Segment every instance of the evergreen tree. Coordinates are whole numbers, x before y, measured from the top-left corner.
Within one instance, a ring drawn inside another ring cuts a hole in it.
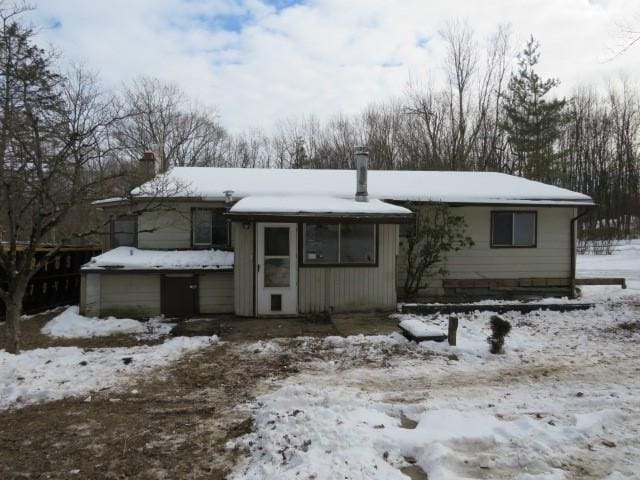
[[[518,57],[518,71],[512,74],[503,103],[506,118],[502,126],[507,134],[510,147],[515,159],[513,174],[523,175],[530,179],[551,182],[556,178],[553,172],[556,159],[560,156],[555,146],[566,120],[564,99],[546,100],[547,94],[555,87],[559,85],[559,80],[552,78],[544,80],[536,73],[535,68],[539,61],[539,43],[531,36],[524,50]]]

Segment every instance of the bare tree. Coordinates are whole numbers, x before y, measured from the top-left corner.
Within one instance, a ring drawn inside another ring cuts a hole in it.
[[[638,10],[632,14],[625,20],[618,23],[617,27],[618,33],[617,31],[616,45],[610,48],[611,52],[610,61],[625,53],[633,47],[640,43],[640,10]]]
[[[55,71],[53,55],[35,46],[33,30],[19,21],[26,8],[7,7],[3,3],[0,7],[0,225],[4,241],[0,244],[0,271],[4,280],[0,295],[6,311],[7,351],[17,353],[20,349],[20,319],[23,300],[28,283],[36,272],[54,259],[61,246],[83,237],[97,233],[104,224],[92,224],[85,218],[81,229],[75,218],[85,212],[88,204],[108,193],[114,194],[124,184],[120,178],[131,174],[131,169],[111,155],[110,133],[114,125],[123,118],[116,102],[99,90],[93,76],[79,69],[65,76]],[[56,243],[44,255],[36,256],[36,251],[50,239],[55,231]],[[153,189],[153,181],[146,189]],[[154,195],[146,194],[150,200]]]
[[[224,141],[227,136],[226,132],[219,124],[214,113],[194,106],[189,102],[185,94],[177,85],[163,82],[154,78],[140,77],[124,89],[122,102],[130,115],[117,124],[114,136],[121,151],[134,160],[140,157],[145,150],[153,150],[159,155],[159,171],[165,171],[172,166],[219,166],[223,164],[222,152]]]
[[[456,20],[447,23],[441,34],[446,50],[444,62],[446,77],[446,88],[440,89],[430,86],[425,89],[411,85],[406,113],[418,117],[423,126],[425,136],[429,143],[427,150],[432,162],[431,168],[441,168],[453,170],[466,170],[486,166],[489,158],[501,146],[496,142],[497,124],[501,109],[499,100],[510,65],[510,34],[508,26],[500,26],[497,31],[489,40],[485,51],[481,51],[475,40],[473,31],[467,22]]]

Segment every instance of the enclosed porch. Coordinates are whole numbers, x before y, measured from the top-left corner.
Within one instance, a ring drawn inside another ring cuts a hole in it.
[[[407,209],[378,200],[362,202],[351,199],[312,196],[248,197],[239,201],[227,214],[232,220],[236,260],[234,268],[234,293],[236,314],[242,316],[294,315],[311,313],[368,310],[393,310],[396,305],[396,257],[398,253],[399,229],[397,224],[413,221],[412,213]]]

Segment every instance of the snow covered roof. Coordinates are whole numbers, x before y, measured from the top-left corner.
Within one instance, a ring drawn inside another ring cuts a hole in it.
[[[492,172],[403,171],[397,170],[390,171],[370,170],[368,174],[368,190],[370,198],[387,200],[471,204],[493,204],[592,205],[592,199],[588,196],[565,189],[515,176]],[[178,193],[175,197],[197,198],[214,201],[224,201],[224,191],[232,190],[234,199],[252,196],[326,196],[344,198],[353,198],[356,187],[356,170],[220,168],[204,167],[175,167],[166,174],[170,183],[184,186],[184,194]],[[133,195],[144,195],[146,184],[133,191]]]
[[[118,247],[93,258],[81,268],[85,270],[100,270],[104,269],[133,270],[177,270],[200,269],[214,270],[231,269],[234,263],[234,256],[233,252],[214,250],[186,250],[176,251],[142,250],[132,247]]]
[[[411,211],[405,208],[387,203],[377,199],[373,199],[367,202],[358,202],[351,198],[343,198],[323,196],[252,196],[246,197],[237,202],[230,210],[230,214],[239,214],[254,213],[263,214],[268,213],[291,214],[312,214],[316,215],[329,214],[358,215],[390,215],[411,216]]]

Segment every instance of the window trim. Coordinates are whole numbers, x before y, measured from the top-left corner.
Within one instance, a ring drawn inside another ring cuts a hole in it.
[[[495,249],[518,249],[537,248],[538,224],[538,212],[535,210],[491,210],[490,235],[490,248]],[[522,213],[533,214],[534,216],[534,243],[531,245],[513,245],[513,240],[515,237],[515,233],[513,230],[515,227],[515,222],[513,219],[513,214],[524,214]],[[494,244],[494,225],[496,214],[504,214],[507,213],[512,215],[512,217],[512,245]]]
[[[379,267],[379,255],[380,233],[379,224],[369,224],[374,226],[374,262],[370,263],[305,263],[304,237],[305,231],[307,224],[327,223],[331,225],[338,225],[338,255],[340,251],[341,225],[345,223],[311,222],[306,223],[299,223],[298,226],[299,247],[298,262],[299,267],[308,268],[321,268],[326,267],[330,268],[369,267]]]
[[[216,249],[229,251],[233,249],[232,244],[232,232],[231,221],[228,219],[224,219],[227,223],[227,242],[224,244],[213,243],[213,217],[216,212],[226,212],[225,207],[192,207],[190,220],[191,224],[190,233],[191,231],[191,237],[190,241],[192,249]],[[211,242],[207,243],[195,243],[195,224],[194,220],[195,214],[198,210],[208,211],[211,219],[210,226],[210,234]]]
[[[138,248],[138,216],[131,214],[127,215],[114,216],[110,221],[109,241],[110,245],[110,249],[117,248],[113,245],[115,245],[115,222],[121,220],[134,220],[134,242],[133,248]]]

